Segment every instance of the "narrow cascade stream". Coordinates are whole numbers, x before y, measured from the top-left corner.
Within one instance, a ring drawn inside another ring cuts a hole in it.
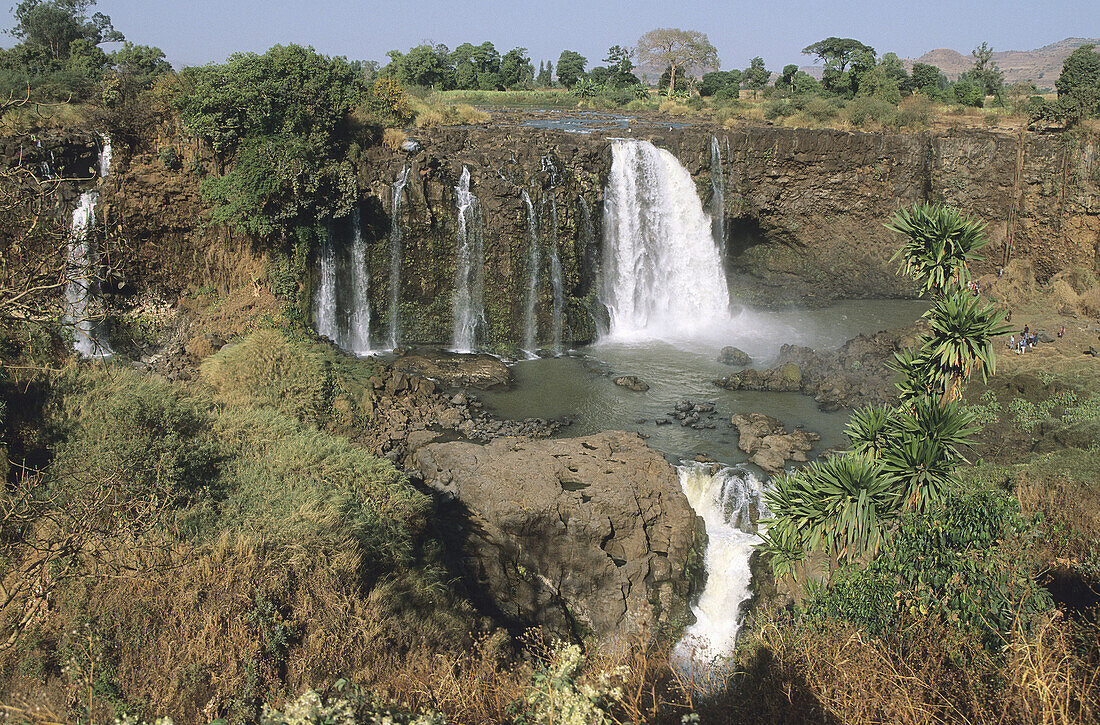
[[[728,327],[731,319],[727,284],[713,232],[712,219],[703,208],[690,174],[671,153],[644,141],[616,140],[612,148],[613,157],[604,206],[604,263],[601,298],[610,313],[610,338],[623,340],[668,339],[690,339]]]
[[[400,337],[399,310],[400,296],[401,262],[403,235],[401,220],[402,195],[408,180],[410,168],[405,165],[392,186],[391,221],[391,228],[389,237],[390,249],[389,308],[388,333],[390,349],[398,347]]]
[[[93,189],[82,192],[72,217],[68,250],[68,268],[65,292],[65,314],[72,327],[75,350],[85,358],[113,356],[114,352],[103,337],[102,331],[94,318],[93,308],[98,287],[94,272],[98,264],[98,257],[91,234],[95,221],[95,207],[99,198],[99,192]],[[98,160],[99,180],[109,177],[112,151],[110,137],[103,134]],[[42,171],[46,178],[52,178],[52,172],[48,164],[43,162]]]
[[[470,172],[464,165],[459,183],[455,188],[458,223],[456,234],[456,289],[453,304],[454,318],[452,347],[457,352],[472,352],[475,348],[478,329],[484,322],[483,296],[484,274],[484,251],[482,233],[481,207],[477,196],[470,191]]]
[[[371,352],[370,337],[371,314],[369,297],[370,279],[367,263],[367,248],[362,233],[360,211],[358,203],[352,211],[352,236],[349,259],[351,290],[349,325],[348,334],[341,346],[358,355],[366,355]]]
[[[96,190],[87,190],[81,195],[77,206],[73,213],[68,252],[68,278],[65,290],[66,306],[65,315],[72,327],[75,350],[86,358],[112,356],[113,352],[101,335],[93,316],[93,306],[97,284],[92,272],[96,268],[98,260],[90,234],[95,222],[95,207],[100,195]]]
[[[704,519],[708,540],[705,554],[706,584],[698,602],[692,609],[698,621],[687,629],[674,651],[674,661],[682,667],[689,668],[710,665],[732,654],[743,618],[738,610],[752,595],[749,561],[754,547],[761,539],[756,535],[755,517],[762,509],[761,484],[751,473],[733,468],[691,464],[677,467],[682,488],[693,510]]]
[[[712,231],[722,259],[725,259],[728,246],[727,233],[725,221],[725,186],[720,145],[716,136],[712,136],[711,145],[711,166],[712,198],[711,203]]]
[[[528,280],[525,313],[524,342],[524,351],[533,355],[537,347],[537,318],[536,314],[538,291],[538,275],[540,263],[538,228],[538,219],[533,204],[527,191],[523,190],[521,194],[527,209],[527,224],[529,249],[528,266]]]
[[[319,273],[319,283],[314,299],[314,322],[317,333],[335,342],[340,342],[337,321],[336,283],[336,244],[331,223],[322,239],[318,255]]]
[[[551,213],[550,220],[551,228],[550,251],[550,264],[552,295],[552,348],[555,355],[560,355],[563,351],[563,316],[564,299],[562,271],[559,255],[559,238],[557,209],[555,196],[551,193]]]

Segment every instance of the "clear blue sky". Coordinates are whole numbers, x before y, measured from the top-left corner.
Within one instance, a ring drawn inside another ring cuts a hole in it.
[[[714,0],[636,0],[630,3],[601,0],[478,0],[463,2],[436,0],[299,0],[295,3],[272,0],[99,0],[96,9],[107,14],[130,41],[161,47],[175,67],[221,61],[233,51],[263,51],[277,43],[309,44],[324,54],[385,62],[388,49],[406,49],[427,40],[453,48],[464,42],[492,41],[501,53],[517,46],[527,47],[536,67],[541,59],[556,60],[562,49],[573,49],[588,57],[590,67],[599,63],[610,45],[633,46],[641,34],[656,27],[676,27],[704,31],[718,50],[724,69],[745,68],[750,58],[760,54],[775,71],[788,63],[809,64],[810,58],[799,53],[804,46],[828,36],[854,37],[882,52],[894,51],[903,57],[915,57],[940,46],[966,53],[985,40],[996,50],[1029,50],[1069,37],[1100,37],[1100,3],[1095,0],[908,0],[900,4],[882,0],[781,0],[737,3]],[[5,29],[13,25],[12,17],[0,13]],[[8,48],[14,40],[3,36],[0,43]]]

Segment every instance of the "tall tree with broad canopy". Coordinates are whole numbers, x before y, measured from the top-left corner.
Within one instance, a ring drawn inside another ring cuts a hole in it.
[[[559,57],[557,65],[557,76],[559,81],[565,88],[570,89],[575,85],[579,78],[583,76],[587,62],[586,58],[577,52],[570,50],[563,50]]]
[[[98,12],[88,17],[87,10],[96,4],[95,0],[23,0],[14,9],[16,24],[8,33],[25,44],[43,50],[52,60],[61,61],[68,58],[73,41],[83,40],[94,46],[107,42],[120,42],[124,40],[123,34],[114,29],[110,17]]]
[[[649,31],[639,38],[636,49],[637,56],[641,62],[670,67],[670,81],[668,85],[668,97],[673,95],[676,84],[676,75],[678,71],[717,69],[720,65],[717,50],[709,41],[706,35],[698,31],[673,28],[660,28]]]

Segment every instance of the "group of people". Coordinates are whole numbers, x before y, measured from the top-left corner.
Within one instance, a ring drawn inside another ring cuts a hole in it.
[[[1039,333],[1030,331],[1029,326],[1025,324],[1022,331],[1020,339],[1016,339],[1015,335],[1010,336],[1007,346],[1012,350],[1021,355],[1039,343]],[[1065,333],[1065,327],[1063,324],[1057,334],[1058,339],[1063,337]]]

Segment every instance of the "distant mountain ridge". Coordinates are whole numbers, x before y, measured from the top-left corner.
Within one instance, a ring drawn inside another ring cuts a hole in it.
[[[993,52],[992,60],[1005,74],[1006,83],[1013,83],[1024,80],[1034,80],[1039,87],[1051,87],[1060,74],[1065,60],[1076,48],[1091,43],[1100,45],[1100,38],[1067,38],[1034,50],[1022,51],[1014,50]],[[940,48],[926,53],[914,61],[938,66],[952,81],[973,66],[973,56],[950,49]]]
[[[1022,51],[1014,50],[993,52],[992,59],[1005,74],[1006,83],[1010,84],[1025,80],[1033,80],[1041,88],[1052,88],[1061,72],[1064,61],[1076,48],[1089,43],[1100,45],[1100,38],[1068,38],[1033,50]],[[929,51],[916,59],[902,59],[909,70],[915,62],[938,66],[952,81],[973,67],[974,58],[969,54],[946,48],[940,48]],[[822,68],[819,64],[800,68],[818,78],[822,77]]]

